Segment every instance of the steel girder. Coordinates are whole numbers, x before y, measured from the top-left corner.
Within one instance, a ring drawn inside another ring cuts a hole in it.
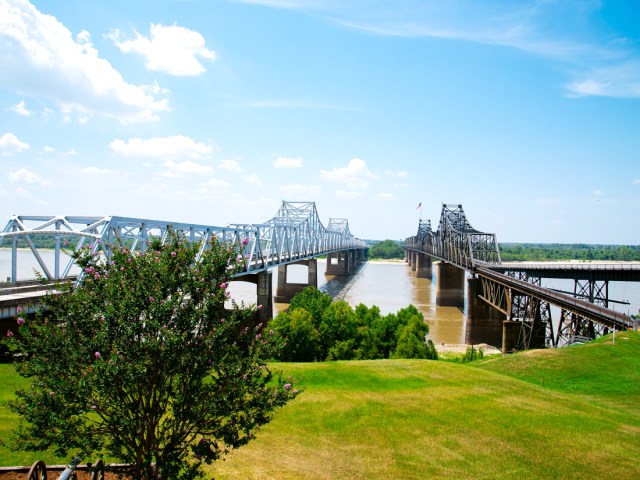
[[[576,299],[570,296],[540,287],[540,278],[516,279],[509,281],[502,275],[483,268],[480,274],[480,297],[495,308],[507,315],[508,320],[522,322],[517,348],[526,349],[539,345],[532,344],[532,340],[542,338],[544,328],[544,341],[546,346],[555,347],[572,343],[576,338],[585,339],[608,333],[613,329],[626,329],[632,325],[631,320],[625,315],[596,306],[586,301]],[[553,328],[551,304],[559,309],[559,317],[555,332]]]
[[[314,202],[283,202],[275,217],[262,224],[252,225],[232,225],[223,227],[114,216],[99,217],[49,216],[12,216],[0,235],[0,246],[6,241],[12,241],[12,265],[11,282],[17,282],[17,238],[24,238],[48,280],[67,279],[74,264],[73,259],[68,260],[64,269],[60,272],[65,237],[75,236],[80,237],[77,249],[89,244],[92,252],[109,258],[111,246],[121,241],[132,251],[145,251],[151,238],[157,238],[164,242],[170,229],[184,234],[188,241],[201,243],[198,259],[209,246],[209,240],[214,237],[223,243],[234,245],[239,261],[243,262],[245,267],[239,275],[259,272],[278,265],[314,257],[341,250],[366,248],[365,242],[354,237],[349,231],[348,222],[344,219],[330,220],[331,229],[322,227]],[[55,266],[53,274],[47,267],[33,241],[35,235],[52,234],[55,238]],[[80,272],[77,282],[82,281],[82,272]]]
[[[422,251],[442,260],[456,265],[466,269],[471,269],[477,263],[500,263],[500,254],[495,234],[481,232],[473,228],[466,217],[462,205],[443,204],[437,232],[432,231],[430,221],[424,222],[420,219],[418,234],[406,240],[405,244],[407,248]]]

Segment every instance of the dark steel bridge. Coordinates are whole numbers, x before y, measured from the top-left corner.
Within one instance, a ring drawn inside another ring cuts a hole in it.
[[[443,299],[439,304],[461,306],[460,297],[464,295],[464,276],[457,275],[456,270],[468,273],[467,343],[497,343],[501,340],[503,351],[547,346],[554,347],[598,336],[616,330],[625,330],[634,327],[634,318],[608,308],[615,301],[609,298],[609,281],[640,281],[640,265],[627,263],[578,263],[574,262],[556,263],[502,263],[495,234],[478,231],[468,221],[461,205],[443,204],[438,229],[434,232],[429,221],[420,220],[417,235],[406,239],[405,244],[407,259],[420,276],[431,277],[431,259],[439,260],[442,268],[436,276],[437,292]],[[573,292],[546,288],[541,285],[541,278],[568,279],[574,282]],[[470,332],[475,326],[479,333]],[[445,274],[455,279],[445,279]]]

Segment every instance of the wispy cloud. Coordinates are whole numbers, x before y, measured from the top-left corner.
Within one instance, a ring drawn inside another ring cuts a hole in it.
[[[131,138],[126,141],[119,139],[115,139],[109,144],[113,155],[142,159],[168,159],[185,158],[198,159],[209,154],[213,151],[213,146],[194,141],[191,137],[180,135],[165,137],[153,137],[148,139],[136,138]]]
[[[267,99],[263,100],[257,100],[248,102],[246,106],[250,108],[281,109],[304,109],[327,110],[358,112],[362,110],[358,108],[332,104],[322,103],[300,99]]]
[[[640,98],[640,52],[632,47],[634,42],[606,30],[595,17],[603,2],[596,0],[573,0],[553,1],[531,0],[498,0],[487,2],[472,0],[407,0],[400,2],[372,2],[368,0],[231,0],[233,1],[283,9],[293,9],[317,16],[342,26],[377,35],[408,37],[426,37],[473,42],[517,49],[538,56],[562,62],[574,71],[573,79],[566,83],[567,95],[571,97],[600,96]]]

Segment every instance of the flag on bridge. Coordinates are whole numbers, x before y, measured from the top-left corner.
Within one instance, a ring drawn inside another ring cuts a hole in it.
[[[421,208],[421,202],[417,205],[416,209],[417,209]]]

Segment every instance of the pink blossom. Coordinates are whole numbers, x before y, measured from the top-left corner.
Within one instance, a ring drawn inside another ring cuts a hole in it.
[[[8,330],[6,334],[7,337],[12,337],[14,335],[12,331],[10,330]]]
[[[246,246],[248,243],[248,239],[246,238],[245,237],[242,241],[242,245]]]
[[[55,394],[54,390],[53,392],[52,390],[50,393],[50,396],[54,396]]]
[[[94,354],[95,358],[98,359],[102,356],[101,355],[99,351],[96,351]]]
[[[121,266],[120,271],[124,271],[125,269],[126,268],[122,267]]]
[[[172,251],[171,254],[172,257],[174,257],[178,254],[174,251]]]
[[[226,282],[224,282],[220,284],[220,288],[225,289],[228,287],[228,283]]]
[[[150,296],[149,296],[148,300],[151,302],[153,302],[155,300],[154,297]]]
[[[292,384],[288,383],[284,385],[284,389],[288,391],[291,387],[291,385]]]
[[[257,334],[256,337],[256,339],[261,339],[262,337],[262,335],[261,334]]]
[[[21,306],[17,306],[16,308],[16,312],[18,313],[22,312],[22,308]]]
[[[99,408],[95,405],[91,405],[93,406],[91,407],[93,410],[97,410]]]
[[[257,309],[260,310],[264,307],[260,304],[261,305],[257,305]]]
[[[20,317],[18,317],[17,320],[17,324],[20,326],[24,324],[25,322],[24,318]]]
[[[69,243],[67,239],[64,239],[63,243],[65,246],[69,245]]]

